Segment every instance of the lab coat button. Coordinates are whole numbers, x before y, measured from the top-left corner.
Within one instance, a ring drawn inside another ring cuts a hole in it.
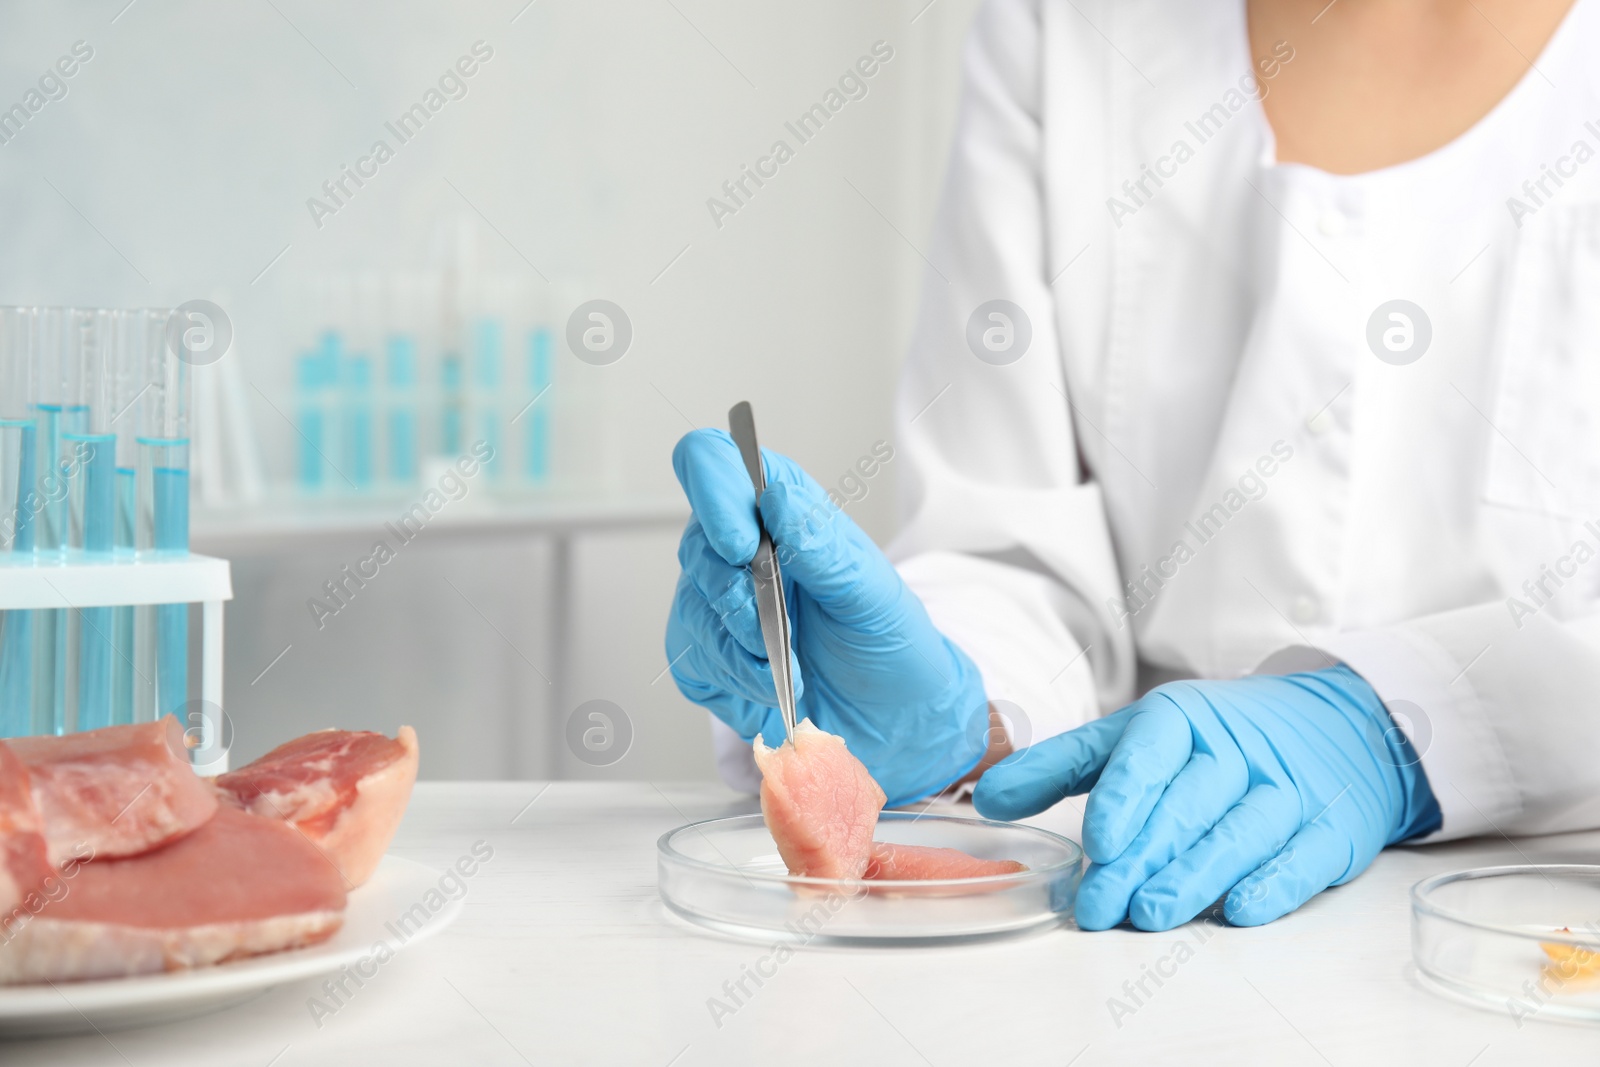
[[[1318,602],[1313,597],[1306,595],[1301,595],[1295,598],[1291,607],[1291,615],[1296,623],[1308,624],[1316,621],[1320,614]]]
[[[1347,220],[1344,214],[1336,210],[1328,209],[1319,216],[1317,224],[1320,233],[1328,237],[1337,237],[1343,234],[1347,227]]]

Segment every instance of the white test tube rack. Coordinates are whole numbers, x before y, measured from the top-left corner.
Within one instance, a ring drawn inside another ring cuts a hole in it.
[[[0,566],[0,610],[61,609],[200,603],[202,609],[200,707],[195,721],[182,723],[187,735],[198,728],[200,743],[191,749],[191,760],[198,775],[211,776],[228,771],[228,754],[223,740],[223,603],[233,598],[229,560],[191,554],[133,562],[114,560]]]

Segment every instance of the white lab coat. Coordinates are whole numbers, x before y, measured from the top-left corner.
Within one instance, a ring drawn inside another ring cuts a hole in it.
[[[1254,94],[1279,72],[1252,68],[1242,0],[992,0],[977,18],[966,52],[964,101],[934,235],[919,321],[896,406],[906,515],[891,554],[940,627],[972,656],[1019,742],[1037,741],[1119,707],[1152,683],[1171,676],[1221,677],[1345,661],[1372,684],[1416,745],[1445,817],[1437,838],[1600,827],[1600,522],[1600,415],[1600,159],[1575,160],[1576,141],[1600,150],[1600,93],[1581,58],[1600,49],[1599,0],[1579,0],[1533,71],[1490,115],[1452,144],[1411,163],[1349,178],[1275,161],[1270,127]],[[968,320],[993,299],[1021,307],[1032,336],[1020,359],[974,355]],[[1433,336],[1414,363],[1384,347],[1385,313],[1369,345],[1369,318],[1395,298],[1423,308]],[[723,767],[736,781],[736,752],[724,742]]]
[[[966,52],[966,95],[933,244],[918,329],[898,401],[898,443],[908,471],[906,524],[892,554],[938,624],[979,662],[992,699],[1014,702],[1033,741],[1120,706],[1146,682],[1177,674],[1220,678],[1308,662],[1295,646],[1322,649],[1367,677],[1411,735],[1445,816],[1440,837],[1600,826],[1600,554],[1600,424],[1600,158],[1600,92],[1583,58],[1600,48],[1595,0],[1580,0],[1528,77],[1482,122],[1444,149],[1402,166],[1346,179],[1274,161],[1271,134],[1252,89],[1243,2],[998,0],[980,14]],[[999,367],[975,358],[965,335],[974,308],[1004,298],[1026,310],[1033,336],[1023,358]],[[1407,366],[1381,361],[1367,342],[1368,317],[1396,297],[1419,304],[1432,322],[1431,346]],[[1128,193],[1146,163],[1172,175]]]

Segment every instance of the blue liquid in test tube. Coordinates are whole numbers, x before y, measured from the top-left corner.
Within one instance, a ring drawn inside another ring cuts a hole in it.
[[[0,531],[0,548],[5,548],[5,558],[0,565],[31,565],[34,551],[34,513],[29,497],[36,483],[35,423],[29,419],[0,419],[0,523],[7,524]],[[34,610],[13,610],[0,613],[0,737],[24,736],[31,733]]]
[[[187,554],[189,545],[189,442],[187,438],[139,438],[141,470],[145,495],[140,516],[148,525],[147,542],[156,557]],[[155,677],[157,717],[171,713],[184,720],[188,680],[188,604],[162,604],[155,607],[156,634]]]
[[[502,381],[503,329],[499,319],[485,317],[475,323],[473,388],[474,428],[477,437],[488,445],[491,457],[482,464],[490,479],[498,480],[503,467],[499,460],[502,451],[500,397]],[[462,442],[469,448],[475,442]]]
[[[62,472],[68,486],[69,547],[87,560],[110,561],[115,539],[116,438],[114,434],[70,433],[62,435]],[[113,607],[96,606],[76,609],[71,646],[76,663],[75,730],[83,731],[113,724],[112,678],[113,640]]]
[[[137,309],[112,312],[108,331],[115,340],[108,360],[115,379],[109,403],[112,414],[106,427],[116,435],[113,554],[119,565],[134,564],[139,543],[138,478],[140,422],[147,417],[149,393],[158,385],[159,354],[167,345],[168,312],[158,309]],[[112,607],[111,719],[114,724],[129,724],[154,718],[155,699],[155,615],[153,606],[125,606]]]
[[[534,401],[524,417],[527,421],[525,444],[525,476],[533,484],[543,484],[549,479],[550,399],[545,395],[551,384],[553,359],[553,336],[548,328],[538,327],[529,334],[529,357],[530,385],[533,390]]]
[[[110,563],[115,539],[116,435],[112,428],[116,375],[112,354],[116,347],[117,316],[114,312],[74,310],[69,313],[69,328],[62,378],[67,403],[63,406],[58,453],[54,456],[65,491],[66,559],[76,564]],[[113,656],[112,607],[94,605],[63,610],[67,625],[62,692],[66,709],[57,723],[57,732],[98,729],[112,723],[111,661]]]
[[[37,316],[30,308],[0,307],[0,583],[5,581],[3,567],[31,566],[34,559],[37,469],[35,405],[39,398],[35,389],[37,362],[35,351]],[[32,732],[32,678],[35,613],[27,608],[0,612],[0,737],[22,736]]]
[[[190,358],[176,349],[169,333],[169,342],[152,351],[152,363],[138,444],[136,551],[141,558],[183,557],[189,551],[189,454],[188,419]],[[188,603],[160,603],[151,610],[140,607],[135,628],[136,659],[153,679],[154,692],[136,699],[135,715],[174,715],[187,722],[189,607]],[[149,622],[154,621],[154,648],[150,648]]]
[[[453,458],[464,452],[465,418],[463,396],[463,378],[461,357],[455,353],[445,353],[440,360],[442,395],[440,415],[440,454]]]
[[[387,416],[388,476],[391,481],[401,484],[414,484],[419,476],[419,439],[417,389],[418,381],[416,343],[410,336],[393,336],[386,341],[388,404]]]
[[[35,517],[35,556],[40,563],[58,563],[64,560],[67,517],[66,487],[57,461],[64,418],[70,426],[72,412],[64,412],[61,404],[40,403],[36,422],[37,490],[38,511]],[[61,735],[66,731],[66,680],[68,613],[62,609],[40,609],[34,613],[33,634],[32,709],[30,733],[38,735]]]
[[[135,609],[132,605],[112,608],[113,645],[112,670],[112,720],[114,724],[129,724],[134,722],[135,651],[134,642]],[[114,552],[119,556],[131,556],[135,546],[136,472],[135,468],[118,465],[116,469],[115,501],[116,515]],[[136,462],[132,457],[119,457],[119,463],[125,460]]]
[[[301,488],[308,491],[320,490],[324,481],[324,458],[329,446],[329,435],[324,413],[322,393],[325,385],[325,358],[319,353],[303,354],[296,360],[296,428],[298,432],[297,481]]]
[[[358,354],[346,358],[340,371],[342,389],[341,438],[343,475],[359,490],[371,489],[375,478],[373,381],[370,356]]]

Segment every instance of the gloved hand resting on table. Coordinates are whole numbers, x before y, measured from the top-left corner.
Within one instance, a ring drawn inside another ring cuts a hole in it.
[[[934,627],[922,604],[876,545],[797,464],[763,449],[767,486],[760,509],[783,571],[797,663],[794,672],[799,717],[843,737],[895,805],[938,792],[974,769],[986,752],[990,727],[981,677],[969,658]],[[674,468],[694,511],[679,546],[681,573],[667,626],[666,652],[675,682],[686,698],[711,710],[748,741],[760,733],[770,746],[782,742],[784,730],[761,632],[749,568],[759,541],[754,491],[735,444],[724,431],[702,430],[685,435],[673,453]]]
[[[1186,922],[1226,894],[1224,915],[1234,925],[1261,925],[1292,911],[1318,892],[1359,875],[1384,846],[1437,829],[1442,817],[1415,751],[1366,680],[1342,665],[1306,673],[1164,684],[1119,712],[1022,750],[991,768],[979,782],[973,799],[981,815],[1011,820],[1036,813],[1071,795],[1086,793],[1083,842],[1091,864],[1082,881],[1075,910],[1079,926],[1089,930],[1107,929],[1126,919],[1142,930],[1165,930]]]

